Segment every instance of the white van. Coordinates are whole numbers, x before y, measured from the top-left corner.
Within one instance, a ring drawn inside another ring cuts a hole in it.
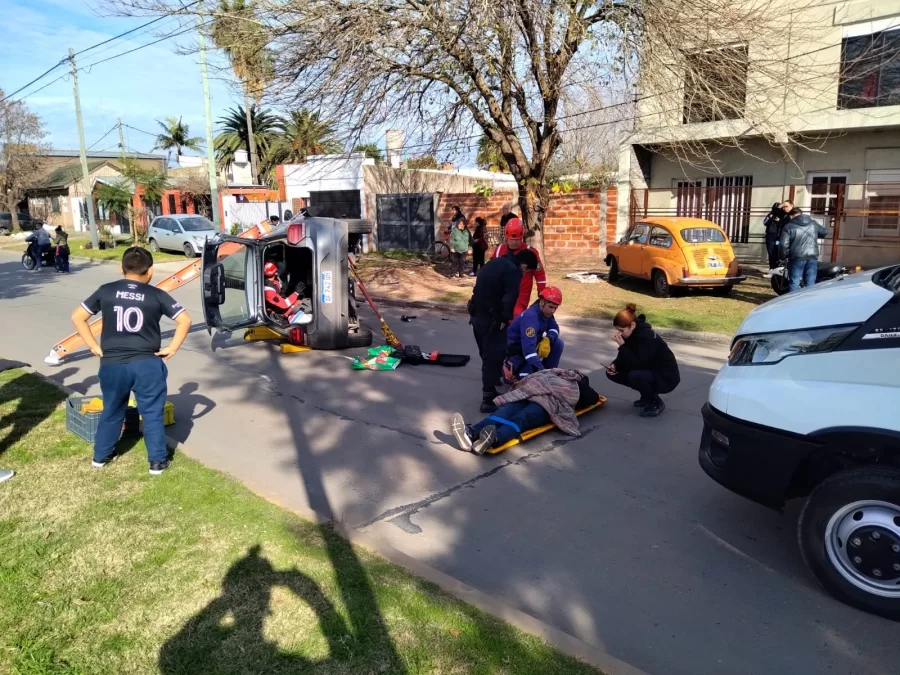
[[[747,315],[734,337],[729,358],[716,377],[702,411],[704,424],[698,461],[709,476],[727,488],[750,499],[780,509],[788,499],[805,498],[798,525],[799,546],[806,563],[825,588],[846,603],[900,621],[900,264],[819,284],[768,302]]]

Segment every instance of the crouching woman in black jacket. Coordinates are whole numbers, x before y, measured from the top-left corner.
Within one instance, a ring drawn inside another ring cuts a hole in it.
[[[614,319],[615,332],[612,339],[619,345],[618,355],[607,370],[608,378],[618,384],[632,388],[641,394],[640,399],[633,404],[637,407],[643,407],[640,417],[656,417],[666,408],[659,395],[669,393],[675,389],[680,382],[679,369],[674,355],[666,343],[652,328],[643,314],[636,316],[636,305],[628,304],[625,309],[617,313]]]

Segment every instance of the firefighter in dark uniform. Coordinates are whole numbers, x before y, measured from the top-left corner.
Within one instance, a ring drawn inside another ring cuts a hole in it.
[[[511,252],[491,260],[479,272],[469,305],[470,322],[482,362],[482,395],[481,412],[490,413],[496,410],[493,400],[498,394],[496,388],[502,377],[503,363],[507,353],[507,327],[512,320],[523,273],[527,270],[534,270],[537,266],[537,258],[532,251],[525,249],[517,253]]]
[[[538,300],[513,320],[508,329],[508,356],[504,369],[504,378],[511,383],[539,370],[558,368],[565,345],[559,335],[559,327],[554,317],[555,312],[562,303],[562,291],[555,287],[546,287],[541,292]]]

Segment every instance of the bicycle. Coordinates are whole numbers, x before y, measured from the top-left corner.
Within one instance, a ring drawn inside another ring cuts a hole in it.
[[[451,250],[449,245],[450,237],[450,226],[442,227],[439,235],[440,239],[435,241],[429,257],[432,263],[437,264],[441,264],[449,260]]]

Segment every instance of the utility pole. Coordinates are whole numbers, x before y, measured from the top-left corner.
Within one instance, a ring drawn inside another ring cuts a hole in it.
[[[118,131],[119,137],[119,143],[122,157],[125,158],[126,149],[124,140],[123,129],[121,118],[117,118]]]
[[[89,227],[91,240],[94,250],[99,249],[99,238],[94,213],[94,208],[88,168],[79,94],[76,63],[74,56],[74,50],[70,47],[69,54],[73,84],[74,100],[79,138],[81,164],[82,168],[84,197],[88,213]]]
[[[197,15],[201,63],[202,83],[205,107],[207,158],[208,172],[213,223],[218,227],[222,227],[217,184],[216,166],[212,132],[211,108],[207,73],[206,50],[206,41],[203,29],[202,11]]]

